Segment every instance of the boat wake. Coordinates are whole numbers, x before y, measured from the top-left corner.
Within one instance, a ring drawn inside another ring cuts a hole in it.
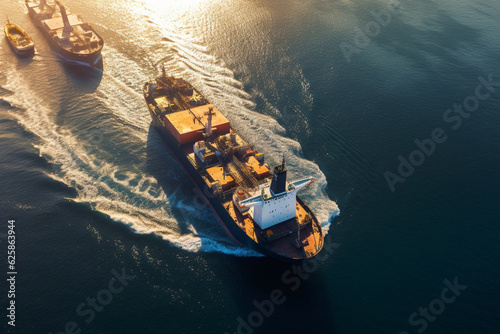
[[[192,252],[218,252],[240,256],[259,256],[257,253],[237,245],[229,238],[207,206],[197,207],[193,205],[193,187],[186,184],[183,170],[168,152],[162,141],[150,127],[151,121],[140,91],[143,82],[156,75],[158,70],[150,64],[165,63],[171,74],[186,78],[226,115],[240,134],[266,154],[269,163],[278,163],[285,154],[291,179],[311,175],[317,181],[300,195],[315,213],[326,235],[332,218],[339,214],[338,206],[326,196],[325,190],[327,183],[324,175],[316,164],[301,157],[301,147],[298,142],[286,137],[286,130],[273,118],[254,111],[254,93],[248,93],[227,66],[208,52],[201,42],[192,37],[169,32],[159,26],[163,39],[145,27],[143,40],[137,41],[135,47],[137,55],[109,43],[104,48],[104,73],[95,86],[86,84],[83,90],[79,85],[78,78],[70,78],[69,84],[62,79],[69,76],[59,63],[52,62],[45,67],[36,65],[44,60],[35,60],[31,69],[24,68],[18,71],[12,68],[2,72],[6,79],[1,82],[0,96],[3,102],[16,107],[12,114],[25,130],[37,136],[34,145],[42,156],[54,166],[54,171],[46,175],[75,189],[78,195],[72,201],[89,204],[92,209],[104,213],[114,220],[125,224],[138,233],[154,233],[179,248]],[[32,71],[47,81],[45,89],[31,83]],[[143,50],[158,49],[149,59],[140,58],[137,54],[151,54]],[[136,32],[120,31],[123,35],[130,34],[128,44]],[[156,22],[152,15],[149,22]]]

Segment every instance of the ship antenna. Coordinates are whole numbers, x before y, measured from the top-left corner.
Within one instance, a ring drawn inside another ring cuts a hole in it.
[[[284,155],[283,154],[281,169],[283,172],[285,169],[285,164],[286,160]]]
[[[162,63],[162,77],[163,81],[166,81],[166,74],[165,67]]]

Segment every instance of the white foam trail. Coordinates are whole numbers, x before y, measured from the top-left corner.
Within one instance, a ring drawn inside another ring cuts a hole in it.
[[[225,66],[223,61],[208,53],[201,34],[194,34],[195,26],[188,29],[174,29],[163,12],[159,10],[150,10],[141,5],[141,12],[163,36],[170,41],[167,49],[156,43],[160,36],[153,34],[140,41],[141,46],[149,49],[160,50],[159,54],[166,66],[172,74],[188,78],[194,86],[201,90],[204,95],[228,116],[235,128],[250,142],[266,153],[268,162],[278,163],[283,153],[286,154],[291,178],[299,178],[309,174],[317,180],[302,194],[320,221],[324,232],[328,233],[331,219],[340,213],[336,203],[330,200],[326,194],[325,189],[327,185],[326,178],[316,164],[301,157],[302,148],[299,143],[286,137],[286,131],[274,118],[252,111],[256,104],[249,100],[252,96],[241,88],[245,85],[234,78],[233,72]],[[312,96],[309,92],[309,84],[302,72],[301,68],[294,68],[294,74],[300,82],[306,106],[312,108]],[[285,64],[281,67],[286,69],[290,59],[284,54],[279,60]],[[144,36],[148,35],[149,26],[144,32]],[[157,61],[151,63],[162,63],[162,60]]]
[[[60,167],[60,173],[46,173],[50,177],[76,189],[78,194],[74,201],[89,204],[93,209],[108,215],[112,219],[126,224],[138,233],[155,233],[179,248],[194,252],[219,252],[241,256],[257,256],[255,252],[231,244],[228,237],[226,241],[216,241],[205,236],[199,236],[193,228],[189,229],[187,234],[181,234],[177,220],[173,217],[171,209],[172,200],[169,200],[154,178],[145,174],[140,170],[128,170],[123,166],[100,160],[97,154],[87,151],[76,135],[55,125],[51,110],[32,95],[24,93],[30,88],[13,71],[8,73],[9,83],[6,88],[20,92],[3,98],[14,106],[22,108],[23,112],[12,113],[15,119],[28,131],[36,135],[41,140],[35,146],[48,161]],[[190,213],[189,218],[194,221],[201,219],[196,213]],[[142,141],[149,127],[148,123],[143,130]],[[137,180],[135,185],[131,185],[131,180]]]
[[[315,163],[302,158],[300,143],[286,137],[286,131],[274,118],[254,112],[255,103],[250,100],[257,92],[248,93],[243,88],[243,83],[235,79],[233,72],[225,66],[224,62],[207,52],[202,40],[185,30],[178,30],[156,25],[168,42],[163,44],[160,37],[145,24],[138,24],[134,21],[134,29],[120,31],[130,45],[147,50],[159,50],[151,59],[138,60],[129,57],[116,48],[105,45],[105,71],[98,90],[91,95],[105,108],[100,112],[111,114],[115,132],[127,135],[129,148],[144,152],[150,121],[141,93],[142,83],[156,75],[157,69],[143,67],[163,62],[172,74],[185,77],[225,113],[239,132],[251,143],[266,153],[268,162],[277,164],[285,151],[290,179],[311,175],[317,180],[302,195],[319,220],[326,235],[332,217],[339,213],[337,205],[326,196],[326,178]],[[108,162],[113,160],[105,158],[115,153],[89,150],[81,142],[77,134],[57,127],[51,107],[29,96],[30,86],[12,70],[7,73],[9,80],[8,88],[17,93],[4,99],[23,108],[25,112],[14,115],[20,124],[40,138],[40,142],[37,146],[41,155],[60,167],[60,172],[49,176],[76,189],[79,196],[74,201],[89,203],[93,209],[109,215],[113,220],[122,222],[138,233],[155,233],[177,247],[190,251],[220,252],[242,256],[257,256],[254,251],[231,245],[227,236],[204,231],[202,227],[211,225],[214,221],[204,221],[203,213],[193,212],[175,193],[167,197],[155,178],[145,174],[144,165],[137,166]],[[173,213],[173,208],[185,212],[183,221],[178,221]],[[302,74],[298,73],[304,94],[309,90],[308,85]],[[162,17],[146,10],[152,21],[161,22]],[[175,166],[168,176],[169,180],[176,180]],[[160,143],[159,153],[167,149]]]

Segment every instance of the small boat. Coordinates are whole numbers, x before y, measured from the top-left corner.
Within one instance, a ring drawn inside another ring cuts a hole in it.
[[[12,23],[8,19],[4,29],[5,35],[15,53],[20,56],[34,56],[34,43],[31,38],[27,34],[27,33],[18,26],[16,24]]]

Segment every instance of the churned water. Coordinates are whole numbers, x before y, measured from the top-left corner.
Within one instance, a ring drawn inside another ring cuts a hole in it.
[[[500,69],[500,4],[492,0],[441,2],[431,1],[242,1],[64,0],[64,4],[88,21],[105,40],[103,72],[68,67],[54,54],[28,17],[23,1],[0,0],[1,10],[33,36],[38,51],[32,60],[17,59],[3,38],[0,44],[0,132],[2,229],[0,239],[2,263],[7,263],[8,220],[16,220],[16,327],[9,325],[6,310],[1,326],[10,333],[279,333],[500,333]],[[153,128],[141,92],[143,82],[156,76],[163,63],[169,73],[186,78],[226,115],[238,131],[264,153],[271,164],[278,163],[284,153],[292,179],[311,174],[317,181],[301,195],[322,222],[327,244],[322,257],[302,269],[260,256],[233,243],[195,191]],[[2,304],[8,307],[8,285],[2,285]]]

